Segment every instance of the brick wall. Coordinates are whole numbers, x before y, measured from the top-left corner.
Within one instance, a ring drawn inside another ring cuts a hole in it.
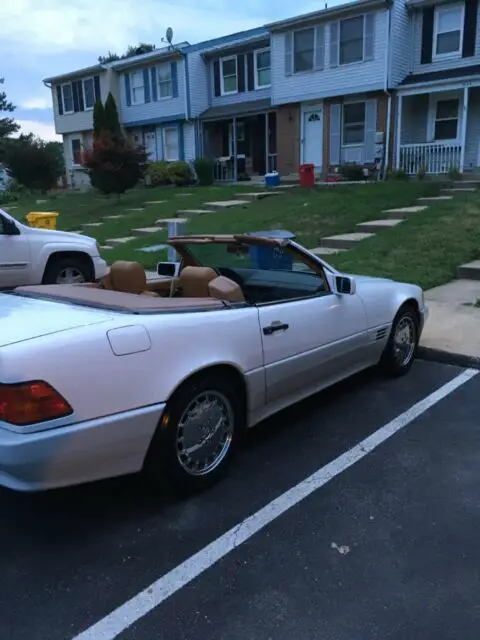
[[[291,173],[298,173],[300,144],[300,108],[299,104],[283,105],[278,108],[276,116],[277,138],[277,165],[280,175],[285,175]]]

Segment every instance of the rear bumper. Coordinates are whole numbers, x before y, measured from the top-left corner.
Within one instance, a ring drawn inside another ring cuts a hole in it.
[[[68,486],[137,472],[141,470],[151,440],[164,410],[164,403],[151,406],[68,426],[35,433],[23,434],[0,428],[0,485],[18,491],[37,491]]]

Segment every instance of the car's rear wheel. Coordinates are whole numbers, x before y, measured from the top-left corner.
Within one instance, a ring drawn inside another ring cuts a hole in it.
[[[155,484],[180,495],[186,496],[203,490],[215,484],[225,473],[235,452],[239,433],[243,425],[244,408],[242,395],[234,382],[227,376],[206,373],[194,377],[179,388],[169,401],[153,439],[146,457],[144,470],[148,478]]]
[[[92,281],[94,277],[93,271],[91,266],[85,258],[73,257],[55,257],[51,258],[46,267],[42,283],[45,284],[78,284]]]
[[[399,377],[406,374],[410,369],[414,362],[417,350],[419,337],[419,325],[418,314],[412,305],[407,304],[401,307],[394,319],[389,339],[382,355],[380,362],[380,366],[383,372],[390,377]]]

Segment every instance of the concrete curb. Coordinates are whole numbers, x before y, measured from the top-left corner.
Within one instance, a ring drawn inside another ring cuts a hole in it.
[[[420,346],[418,347],[417,358],[425,360],[438,362],[468,368],[480,369],[480,359],[479,357],[462,354],[453,353],[446,351],[429,347]]]

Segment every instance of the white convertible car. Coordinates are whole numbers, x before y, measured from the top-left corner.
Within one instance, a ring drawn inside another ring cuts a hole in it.
[[[280,410],[367,367],[378,365],[390,376],[400,376],[410,369],[428,312],[420,287],[384,279],[343,275],[295,242],[259,234],[232,236],[187,236],[170,239],[179,257],[179,264],[159,264],[159,272],[171,266],[173,274],[148,283],[143,268],[135,262],[115,262],[101,282],[89,284],[25,286],[0,296],[0,485],[23,491],[42,490],[143,471],[150,480],[188,494],[214,483],[227,468],[243,430]]]

